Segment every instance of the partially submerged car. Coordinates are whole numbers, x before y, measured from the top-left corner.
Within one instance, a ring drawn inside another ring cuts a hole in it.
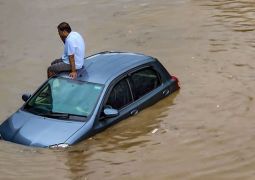
[[[135,115],[140,111],[174,92],[179,89],[178,80],[176,77],[170,75],[157,59],[142,54],[122,52],[102,52],[86,58],[84,62],[84,66],[78,73],[77,79],[73,80],[69,78],[68,72],[60,74],[49,79],[38,88],[33,95],[23,95],[22,98],[25,102],[21,108],[0,125],[0,134],[2,139],[16,143],[30,146],[55,148],[60,147],[67,147],[83,140],[130,116]]]

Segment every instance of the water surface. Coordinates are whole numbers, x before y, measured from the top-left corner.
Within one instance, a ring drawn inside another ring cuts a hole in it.
[[[169,72],[177,76],[181,83],[181,90],[173,95],[132,117],[87,140],[80,143],[67,150],[55,150],[32,148],[1,141],[0,152],[0,179],[144,179],[190,179],[198,180],[211,179],[254,179],[255,173],[254,114],[255,64],[254,57],[255,38],[254,34],[255,14],[255,3],[251,0],[160,0],[156,1],[146,0],[100,0],[96,1],[82,0],[61,0],[8,1],[0,0],[0,101],[1,105],[0,114],[1,123],[22,104],[21,95],[25,92],[33,92],[40,84],[46,80],[46,69],[51,60],[60,56],[63,48],[57,32],[56,26],[63,21],[69,22],[75,31],[79,32],[85,37],[87,45],[87,55],[106,50],[131,51],[144,53],[158,58]],[[157,128],[157,132],[153,134],[152,131]]]

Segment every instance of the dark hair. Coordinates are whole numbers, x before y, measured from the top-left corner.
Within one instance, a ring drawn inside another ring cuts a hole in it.
[[[68,23],[64,22],[61,23],[57,26],[58,30],[63,31],[67,31],[69,33],[72,31],[70,25]]]

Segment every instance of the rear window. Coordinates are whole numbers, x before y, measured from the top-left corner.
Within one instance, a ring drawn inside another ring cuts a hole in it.
[[[159,75],[154,69],[150,68],[146,68],[136,72],[131,75],[130,80],[132,91],[133,92],[134,100],[136,100],[158,87],[161,83],[160,84],[160,79]]]

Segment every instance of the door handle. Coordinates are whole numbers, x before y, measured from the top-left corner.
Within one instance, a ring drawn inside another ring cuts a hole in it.
[[[168,90],[170,89],[167,89],[163,91],[163,93],[166,97],[168,95],[170,91]]]
[[[130,114],[130,115],[134,115],[138,114],[138,110],[136,109],[135,109],[131,111]]]

